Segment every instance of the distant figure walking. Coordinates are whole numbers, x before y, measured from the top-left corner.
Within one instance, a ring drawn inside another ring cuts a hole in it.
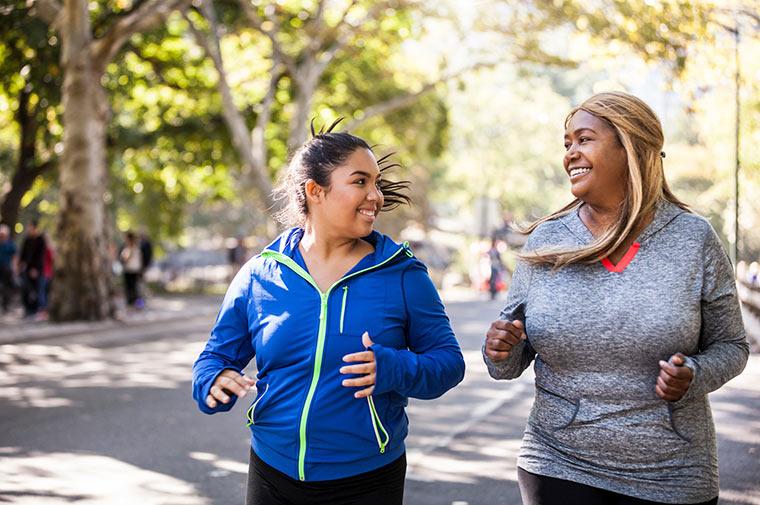
[[[17,248],[10,234],[10,228],[4,224],[0,224],[0,305],[4,314],[9,310],[15,285],[15,280],[17,265]]]
[[[234,277],[246,261],[247,259],[247,251],[245,244],[244,237],[238,236],[235,240],[234,246],[228,249],[228,261],[231,267],[230,278],[234,278]]]
[[[490,269],[489,282],[489,291],[491,300],[495,299],[498,292],[503,289],[504,281],[504,271],[505,269],[498,246],[498,239],[492,238],[491,246],[487,252],[489,260]]]
[[[19,268],[22,279],[22,300],[24,308],[24,313],[27,318],[36,315],[39,308],[40,300],[40,290],[43,284],[42,279],[44,264],[44,258],[46,246],[46,241],[44,236],[41,232],[37,221],[33,220],[29,223],[27,233],[22,243],[19,261]]]
[[[128,231],[125,235],[125,242],[120,253],[120,258],[123,268],[123,274],[125,294],[127,307],[134,307],[139,298],[139,279],[143,263],[141,249],[135,235],[132,231]]]
[[[144,308],[148,290],[146,284],[145,276],[147,269],[151,266],[153,259],[153,245],[147,232],[144,230],[140,232],[139,245],[141,256],[141,267],[138,284],[139,297],[136,303],[139,308]]]
[[[566,117],[564,166],[574,200],[560,210],[535,222],[513,277],[504,310],[487,332],[483,355],[492,378],[515,379],[534,361],[535,397],[518,459],[518,479],[524,505],[590,505],[717,504],[719,488],[716,436],[707,395],[744,370],[749,353],[731,265],[712,226],[673,195],[666,182],[663,167],[663,133],[658,117],[642,100],[624,93],[602,93],[589,98]]]

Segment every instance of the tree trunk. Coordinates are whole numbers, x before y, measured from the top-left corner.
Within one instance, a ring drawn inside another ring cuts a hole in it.
[[[55,321],[76,320],[100,320],[113,316],[115,311],[112,297],[111,267],[108,255],[108,241],[105,205],[103,199],[106,171],[106,127],[109,114],[106,94],[100,83],[104,68],[95,65],[92,55],[92,42],[86,0],[66,0],[64,6],[67,22],[61,29],[64,81],[62,93],[64,132],[64,151],[60,168],[60,216],[58,226],[58,243],[50,315]]]
[[[9,226],[12,234],[15,233],[15,226],[18,220],[20,205],[22,198],[31,188],[36,178],[53,165],[49,162],[36,166],[36,148],[35,143],[39,126],[35,117],[35,111],[29,109],[29,92],[23,89],[19,96],[19,106],[17,114],[17,119],[20,129],[20,137],[18,161],[16,170],[11,180],[9,191],[5,194],[0,207],[0,222]]]
[[[288,147],[289,153],[293,153],[307,140],[309,132],[309,115],[311,111],[314,96],[321,74],[321,69],[317,68],[317,62],[313,60],[304,62],[299,75],[294,77],[297,86],[295,98],[295,111],[290,122],[290,132],[288,142]],[[317,131],[321,125],[315,125]]]

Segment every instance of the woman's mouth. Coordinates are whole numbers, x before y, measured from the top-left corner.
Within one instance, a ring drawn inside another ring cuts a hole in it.
[[[582,176],[590,172],[592,168],[586,167],[579,167],[577,168],[573,168],[569,170],[569,176],[571,180]]]
[[[376,210],[360,209],[359,208],[358,213],[374,221],[376,217]]]

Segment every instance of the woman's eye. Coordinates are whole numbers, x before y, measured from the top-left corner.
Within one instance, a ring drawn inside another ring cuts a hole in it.
[[[564,146],[565,150],[568,150],[569,149],[571,144],[567,143],[565,143]]]
[[[366,181],[364,178],[361,178],[356,181],[357,184],[364,185]]]
[[[587,137],[580,137],[580,139],[579,139],[581,143],[583,143],[589,140],[591,140]]]

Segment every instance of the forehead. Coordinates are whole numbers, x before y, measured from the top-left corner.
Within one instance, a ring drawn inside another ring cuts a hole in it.
[[[584,110],[579,110],[573,114],[567,124],[566,130],[566,134],[571,134],[582,129],[591,129],[598,133],[613,133],[613,129],[605,120],[601,119],[594,115],[589,113]]]
[[[371,151],[363,148],[359,148],[349,155],[343,163],[335,168],[334,173],[341,173],[344,175],[349,175],[355,171],[362,171],[371,174],[379,174],[379,169],[375,157]]]

